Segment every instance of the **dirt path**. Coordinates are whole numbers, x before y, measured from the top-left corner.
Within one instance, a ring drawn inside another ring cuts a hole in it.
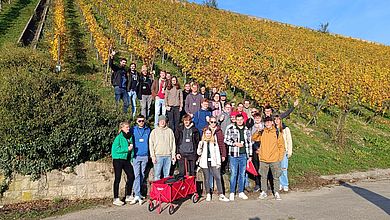
[[[254,219],[258,220],[263,219],[373,219],[377,220],[384,219],[390,219],[390,179],[373,181],[363,181],[355,183],[346,183],[339,186],[324,187],[320,189],[308,192],[290,192],[286,194],[282,194],[282,201],[276,201],[271,198],[264,200],[257,200],[258,193],[252,195],[248,201],[237,200],[233,202],[224,203],[217,201],[207,202],[201,200],[197,205],[188,200],[182,204],[173,216],[168,215],[168,210],[164,210],[162,214],[150,213],[147,210],[147,203],[141,206],[137,205],[132,206],[128,205],[121,207],[101,207],[69,214],[64,216],[56,217],[49,219],[61,219],[65,220],[76,219],[91,219],[95,220],[104,219],[195,219]]]

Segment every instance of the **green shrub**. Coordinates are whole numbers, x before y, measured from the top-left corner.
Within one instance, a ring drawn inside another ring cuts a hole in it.
[[[51,71],[50,58],[36,52],[32,52],[28,49],[12,48],[6,48],[0,56],[0,135],[0,168],[7,178],[14,172],[29,175],[36,178],[48,171],[73,166],[88,160],[96,160],[106,156],[109,152],[111,143],[115,135],[118,119],[114,112],[105,108],[97,95],[85,89],[77,80],[73,79],[66,74],[56,75]],[[4,185],[1,193],[5,190]]]

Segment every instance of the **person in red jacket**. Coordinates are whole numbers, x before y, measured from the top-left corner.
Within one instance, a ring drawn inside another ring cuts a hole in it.
[[[240,114],[243,116],[244,120],[244,125],[248,119],[248,115],[244,112],[244,107],[243,103],[238,103],[237,108],[237,110],[232,112],[231,115],[232,116],[236,116]]]

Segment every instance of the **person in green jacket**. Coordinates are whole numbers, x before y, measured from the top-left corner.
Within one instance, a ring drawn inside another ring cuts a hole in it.
[[[118,134],[115,139],[112,145],[111,152],[113,163],[115,177],[113,187],[114,195],[114,199],[113,204],[119,206],[124,205],[124,202],[119,199],[119,185],[121,177],[122,171],[123,169],[127,177],[126,186],[125,191],[126,197],[125,201],[130,201],[132,200],[131,196],[132,188],[134,180],[134,173],[133,168],[130,162],[131,155],[130,154],[132,150],[133,146],[130,132],[129,131],[130,127],[128,122],[120,122]]]

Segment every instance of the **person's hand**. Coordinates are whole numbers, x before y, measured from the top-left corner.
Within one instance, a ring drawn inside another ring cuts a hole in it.
[[[183,111],[182,110],[182,107],[179,107],[179,112]]]
[[[179,161],[181,159],[181,155],[179,154],[177,154],[176,157]]]
[[[114,50],[113,50],[110,55],[111,57],[111,58],[115,56],[116,55],[116,51]]]
[[[192,118],[193,118],[193,114],[189,113],[189,114],[191,117]]]
[[[243,147],[243,144],[239,142],[235,142],[233,145],[237,147],[241,147],[239,148]]]
[[[157,159],[154,157],[152,157],[152,161],[154,165],[155,164],[157,163]]]
[[[255,152],[258,154],[259,154],[259,150],[258,148]]]
[[[227,159],[224,157],[220,158],[222,159],[222,163],[223,162]]]
[[[210,118],[209,116],[206,116],[206,121],[209,122]]]
[[[223,121],[224,119],[224,115],[222,114],[219,119],[219,121]]]
[[[166,108],[167,111],[170,111],[171,109],[170,105],[169,107],[168,105]]]
[[[299,99],[296,99],[294,103],[294,107],[297,107],[299,103]]]
[[[133,148],[133,144],[129,144],[128,149],[128,151],[131,151]]]

